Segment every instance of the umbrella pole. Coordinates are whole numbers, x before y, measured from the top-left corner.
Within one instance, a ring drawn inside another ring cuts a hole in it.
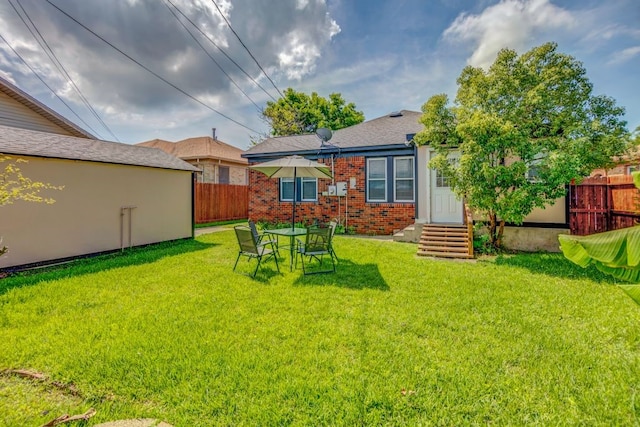
[[[296,176],[297,169],[294,166],[293,183],[293,193],[294,191],[293,197],[292,218],[292,232],[295,228],[295,216],[297,191]]]

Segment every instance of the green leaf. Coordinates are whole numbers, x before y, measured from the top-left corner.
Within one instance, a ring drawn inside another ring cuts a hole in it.
[[[619,279],[631,282],[640,282],[640,226],[636,226],[617,230],[585,236],[559,235],[560,247],[566,258],[578,265],[585,268],[589,265],[594,265],[601,271]]]

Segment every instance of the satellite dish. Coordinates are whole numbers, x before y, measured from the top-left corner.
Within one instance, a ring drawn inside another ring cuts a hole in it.
[[[332,132],[330,129],[326,128],[318,128],[316,131],[316,135],[324,142],[322,143],[329,141],[332,137]]]

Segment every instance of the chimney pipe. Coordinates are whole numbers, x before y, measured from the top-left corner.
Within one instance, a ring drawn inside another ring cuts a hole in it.
[[[212,128],[212,136],[214,140],[218,139],[216,137],[216,128]]]

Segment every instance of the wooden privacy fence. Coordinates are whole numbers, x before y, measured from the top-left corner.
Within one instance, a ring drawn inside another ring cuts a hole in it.
[[[248,205],[249,187],[245,185],[213,184],[211,183],[196,183],[195,193],[195,220],[197,224],[210,222],[243,219],[248,218]]]
[[[572,183],[569,187],[569,213],[571,234],[580,235],[586,235],[634,226],[640,222],[640,191],[634,186],[632,177],[628,175],[618,175],[614,176],[586,178],[581,184],[577,185]]]

